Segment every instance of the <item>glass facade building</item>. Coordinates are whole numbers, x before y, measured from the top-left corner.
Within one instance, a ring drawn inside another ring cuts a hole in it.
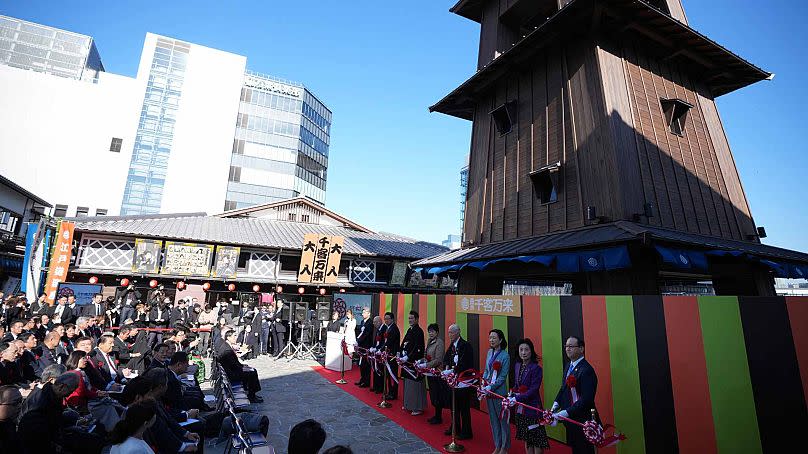
[[[247,71],[242,89],[233,145],[230,172],[224,209],[229,210],[278,201],[304,195],[324,205],[325,196],[332,112],[301,84]]]
[[[149,214],[156,214],[160,212],[162,197],[174,135],[174,130],[190,46],[190,44],[160,36],[157,41],[149,73],[124,192],[120,211],[120,215]]]
[[[95,81],[104,68],[94,41],[91,37],[17,19],[0,15],[0,64],[74,79]]]

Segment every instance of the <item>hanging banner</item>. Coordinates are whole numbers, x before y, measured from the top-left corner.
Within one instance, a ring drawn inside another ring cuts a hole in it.
[[[224,246],[217,246],[216,249],[215,265],[211,274],[212,277],[231,278],[236,278],[237,273],[236,273],[240,252],[240,247]]]
[[[344,237],[340,236],[330,236],[331,243],[328,249],[329,252],[326,264],[326,268],[323,282],[327,284],[336,284],[340,266],[341,258],[344,247]],[[315,276],[313,276],[312,282],[315,282]]]
[[[408,264],[404,262],[397,261],[393,263],[393,267],[392,274],[390,280],[390,285],[398,285],[403,286],[406,281],[406,276]]]
[[[165,249],[165,255],[161,274],[189,276],[209,276],[211,261],[213,254],[214,246],[201,244],[187,243],[177,243],[166,240]]]
[[[159,270],[160,253],[162,245],[162,240],[142,239],[138,238],[135,242],[135,248],[134,259],[131,272],[139,274],[157,274]]]
[[[336,283],[340,265],[341,257],[344,247],[344,237],[313,234],[306,234],[304,237],[303,248],[298,276],[298,283],[327,284],[332,284]]]
[[[59,283],[66,281],[71,255],[72,257],[72,243],[75,223],[66,221],[60,221],[58,229],[58,234],[51,258],[48,275],[46,283],[46,301],[49,305],[53,305],[59,285]]]
[[[466,313],[521,317],[521,303],[520,296],[502,295],[456,295],[456,311]]]

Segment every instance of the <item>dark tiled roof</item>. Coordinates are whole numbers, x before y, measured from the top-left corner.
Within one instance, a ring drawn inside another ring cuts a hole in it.
[[[298,250],[302,249],[303,238],[306,233],[345,236],[345,254],[415,259],[426,257],[442,253],[449,250],[443,246],[390,234],[376,233],[366,233],[341,227],[251,218],[224,218],[191,214],[185,215],[122,216],[111,218],[103,217],[79,218],[75,220],[77,231],[104,233],[171,240],[259,247],[261,248]]]
[[[540,236],[493,243],[455,250],[414,262],[412,265],[422,267],[467,262],[476,260],[538,254],[543,252],[585,248],[596,246],[639,240],[654,240],[664,243],[673,243],[708,250],[732,250],[760,256],[803,263],[808,263],[808,254],[758,243],[725,239],[649,226],[626,221],[618,221],[613,223],[596,225],[574,230],[548,234]]]
[[[712,71],[716,75],[703,81],[716,97],[771,77],[771,73],[759,68],[693,29],[645,2],[638,0],[573,0],[543,23],[523,37],[510,48],[480,69],[470,78],[430,108],[430,112],[439,112],[472,121],[475,106],[480,93],[484,93],[494,83],[528,62],[537,51],[571,34],[578,34],[588,26],[581,25],[592,20],[597,7],[604,6],[617,12],[636,28],[661,37],[654,43],[660,47],[659,39],[670,43],[671,53],[682,50],[680,57],[700,67],[700,71]],[[479,21],[478,15],[482,10],[480,1],[467,0],[459,2],[451,10],[470,19]]]

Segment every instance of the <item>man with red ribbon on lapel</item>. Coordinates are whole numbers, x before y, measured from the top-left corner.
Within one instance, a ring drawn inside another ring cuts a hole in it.
[[[565,342],[565,352],[570,361],[565,368],[564,379],[551,410],[555,415],[569,418],[584,423],[591,418],[591,410],[595,408],[595,398],[597,387],[597,376],[593,368],[584,357],[584,341],[576,336],[570,336]],[[568,422],[564,422],[566,429],[568,443],[572,449],[573,454],[594,454],[595,450],[593,445],[587,441],[583,433],[582,427]]]
[[[370,350],[370,353],[374,353],[382,348],[384,341],[383,337],[386,330],[386,325],[383,324],[381,316],[374,316],[373,323],[375,335],[375,340],[373,345]],[[379,394],[384,392],[384,378],[383,369],[384,365],[374,361],[372,391],[375,393]]]
[[[474,367],[473,359],[474,354],[472,345],[461,337],[459,325],[451,324],[447,331],[450,343],[444,356],[444,365],[458,375]],[[474,389],[469,387],[457,388],[455,391],[455,398],[456,410],[453,421],[456,426],[456,438],[460,440],[471,439],[473,435],[471,423],[470,406],[474,391]],[[451,436],[452,430],[451,425],[444,433]],[[451,402],[451,394],[446,401]]]
[[[393,359],[399,351],[400,347],[400,332],[394,320],[394,316],[392,312],[385,312],[384,319],[385,331],[383,335],[384,340],[382,349],[387,351],[391,358],[388,363],[389,367],[388,374],[388,392],[384,400],[393,400],[397,399],[398,393],[398,384],[397,380],[398,370],[398,363]]]

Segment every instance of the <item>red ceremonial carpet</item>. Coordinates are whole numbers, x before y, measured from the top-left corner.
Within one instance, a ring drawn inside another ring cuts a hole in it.
[[[431,425],[426,420],[434,415],[434,407],[429,406],[423,415],[415,416],[402,410],[402,397],[403,389],[399,386],[399,398],[391,402],[392,408],[382,409],[377,406],[381,399],[381,395],[373,393],[367,388],[359,388],[353,384],[359,380],[359,370],[357,366],[350,371],[346,371],[345,379],[348,383],[343,385],[333,384],[340,377],[340,373],[329,370],[321,366],[317,366],[312,368],[335,386],[352,395],[407,430],[420,438],[437,450],[443,451],[443,446],[451,441],[451,437],[443,434],[449,424],[451,416],[448,410],[444,410],[443,424]],[[484,412],[472,409],[471,413],[474,438],[470,440],[464,440],[457,442],[465,446],[465,453],[476,454],[490,454],[493,450],[493,444],[488,415]],[[509,453],[518,454],[525,454],[524,442],[515,439],[516,427],[512,425],[511,436],[512,440]],[[571,453],[570,447],[550,439],[550,449],[545,451],[561,454]]]

